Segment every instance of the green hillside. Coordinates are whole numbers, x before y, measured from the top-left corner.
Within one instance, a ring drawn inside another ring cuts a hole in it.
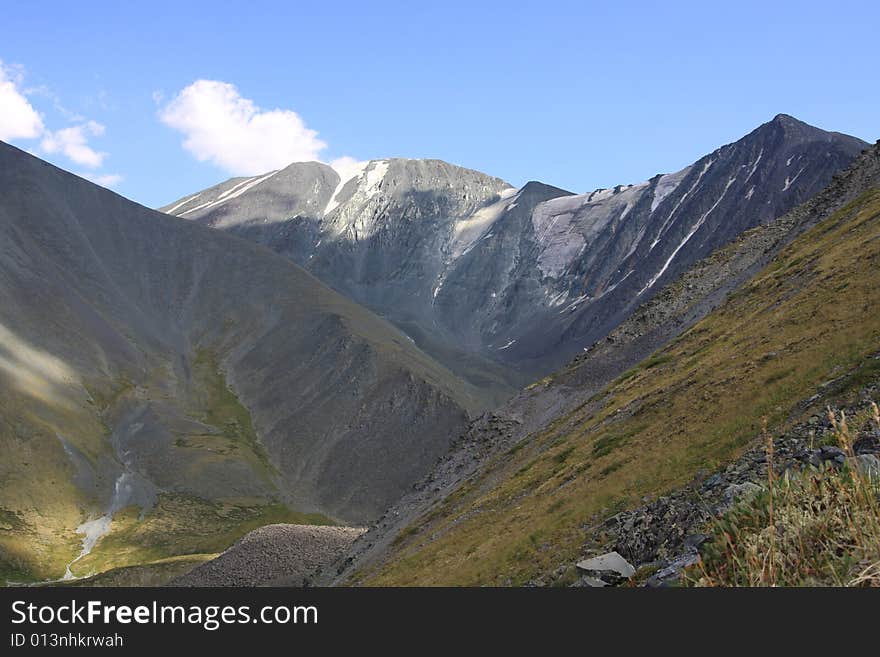
[[[688,481],[702,468],[711,469],[734,458],[758,437],[764,416],[771,431],[781,431],[810,409],[802,403],[834,379],[838,390],[852,389],[879,375],[880,319],[876,290],[880,289],[880,189],[866,193],[793,242],[769,266],[702,321],[573,412],[493,460],[471,481],[402,533],[385,565],[358,574],[357,582],[378,585],[518,585],[573,562],[582,551],[585,527],[622,509],[637,505],[643,497],[661,494]]]

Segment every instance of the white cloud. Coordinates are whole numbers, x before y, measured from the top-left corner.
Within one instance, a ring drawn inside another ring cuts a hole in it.
[[[23,91],[26,96],[34,96],[44,98],[51,102],[57,112],[70,122],[83,122],[87,120],[84,116],[67,108],[61,101],[60,97],[45,84],[26,88]]]
[[[107,153],[97,152],[88,145],[87,141],[90,136],[102,136],[105,130],[104,126],[94,121],[88,121],[85,123],[53,132],[47,131],[44,136],[40,146],[44,152],[52,154],[60,152],[77,164],[91,168],[97,168],[101,166]]]
[[[345,156],[332,160],[329,164],[339,175],[342,181],[346,181],[361,173],[367,164],[367,161],[360,161],[354,158],[348,156]]]
[[[210,161],[234,175],[255,175],[286,166],[292,162],[319,160],[320,153],[327,145],[317,137],[317,132],[306,127],[302,119],[293,111],[280,109],[262,110],[252,100],[242,97],[234,85],[220,81],[198,80],[178,93],[158,114],[162,122],[185,135],[183,146],[200,161]]]
[[[14,68],[5,66],[0,59],[0,140],[37,138],[44,132],[43,120],[22,92],[18,88],[21,82],[21,72]]]
[[[107,153],[97,151],[88,144],[89,138],[102,136],[106,130],[102,124],[87,119],[65,108],[57,95],[44,85],[23,89],[24,71],[21,66],[6,66],[0,59],[0,140],[25,139],[40,139],[39,149],[29,147],[28,151],[36,156],[59,153],[78,165],[94,169],[102,166]],[[28,96],[46,99],[52,103],[56,111],[69,121],[79,124],[53,131],[47,128],[42,117],[31,104]],[[116,185],[123,178],[118,174],[94,174],[86,177],[106,186]]]
[[[114,187],[123,180],[123,176],[119,174],[102,174],[80,173],[79,175],[101,186],[110,188]]]

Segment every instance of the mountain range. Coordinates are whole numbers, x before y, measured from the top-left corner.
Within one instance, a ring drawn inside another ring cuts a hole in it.
[[[503,490],[504,503],[528,497],[541,482],[520,486],[527,456],[548,481],[564,470],[580,439],[558,428],[588,426],[602,398],[602,423],[608,420],[623,376],[693,331],[790,245],[876,183],[864,142],[780,115],[739,140],[715,150],[682,171],[580,195],[535,181],[516,189],[501,179],[436,160],[384,159],[361,163],[343,175],[321,162],[298,163],[262,175],[229,180],[153,211],[0,142],[0,452],[0,575],[11,582],[67,578],[134,565],[190,567],[225,549],[250,529],[277,522],[375,524],[331,581],[428,582],[433,556],[415,569],[426,544],[404,539],[439,521],[452,542],[430,541],[431,556],[458,549],[460,532],[520,553],[503,524],[557,517],[538,504],[519,516],[507,506],[480,530],[482,503],[474,491]],[[453,558],[446,582],[519,582],[530,570],[515,559],[476,579]],[[645,473],[633,469],[629,453],[607,475],[624,488]],[[656,388],[662,367],[635,379]],[[590,443],[611,438],[594,427],[584,437]],[[721,441],[711,453],[727,458],[731,442]],[[498,573],[515,561],[516,578]]]
[[[576,569],[578,559],[614,550],[640,569],[643,581],[665,569],[672,577],[696,561],[695,547],[719,521],[713,519],[741,489],[767,487],[768,440],[773,437],[781,464],[788,455],[791,478],[801,468],[846,455],[838,445],[839,428],[827,420],[830,408],[847,407],[859,458],[880,465],[880,429],[869,404],[880,396],[880,316],[876,292],[880,260],[880,141],[834,178],[826,189],[773,222],[747,231],[670,282],[615,330],[556,373],[527,387],[504,405],[474,422],[432,471],[378,520],[345,559],[323,573],[323,583],[379,585],[600,585]],[[816,497],[817,518],[799,508],[805,526],[782,525],[790,540],[816,540],[799,554],[812,559],[823,550],[825,514]]]
[[[554,370],[613,329],[637,307],[692,264],[747,229],[769,222],[817,193],[867,145],[859,139],[815,128],[786,115],[779,115],[736,142],[716,149],[678,172],[657,175],[644,182],[577,194],[532,181],[518,190],[498,178],[433,160],[374,160],[344,177],[321,163],[296,163],[285,169],[250,178],[237,178],[171,203],[161,210],[251,239],[292,259],[330,286],[388,319],[409,335],[419,347],[476,385],[519,387]]]

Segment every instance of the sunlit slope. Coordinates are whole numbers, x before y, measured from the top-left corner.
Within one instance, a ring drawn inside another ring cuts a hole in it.
[[[793,242],[770,265],[692,329],[624,375],[585,404],[491,462],[480,474],[400,535],[391,557],[379,569],[361,573],[358,582],[373,584],[520,584],[573,562],[583,549],[584,528],[598,519],[689,481],[700,468],[710,468],[736,456],[759,432],[763,416],[773,431],[792,421],[806,408],[799,404],[825,389],[832,379],[839,390],[856,386],[880,370],[880,307],[880,190],[866,193]]]

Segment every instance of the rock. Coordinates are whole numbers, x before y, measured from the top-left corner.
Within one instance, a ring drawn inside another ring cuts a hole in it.
[[[711,517],[727,513],[734,502],[756,495],[766,489],[759,484],[767,481],[766,442],[762,441],[720,470],[705,476],[701,472],[696,481],[632,510],[620,512],[601,523],[589,528],[591,539],[584,547],[587,554],[597,552],[600,545],[616,551],[647,572],[654,571],[644,582],[649,586],[675,585],[682,569],[695,564],[707,537],[703,534]],[[832,438],[832,429],[816,414],[815,421],[797,425],[787,433],[774,438],[774,465],[779,477],[786,473],[796,476],[811,465],[820,468],[848,464],[851,469],[870,473],[872,477],[880,477],[880,429],[867,420],[855,433],[853,443],[853,457],[847,459],[845,452],[836,445],[820,445]],[[588,575],[608,584],[611,579],[622,581],[614,572],[592,573]],[[856,417],[866,408],[862,405],[843,409],[849,417]],[[876,397],[873,387],[866,391]],[[863,390],[863,399],[870,399]]]
[[[300,587],[312,585],[318,571],[332,564],[346,553],[352,544],[365,531],[359,528],[307,525],[276,524],[262,527],[250,532],[217,557],[198,566],[191,571],[172,580],[168,585],[181,587],[256,586],[283,586]]]
[[[850,459],[851,465],[854,469],[871,478],[880,478],[880,458],[872,454],[861,454]]]
[[[731,504],[736,502],[748,500],[763,491],[764,487],[749,481],[738,484],[732,484],[725,489],[724,497]]]
[[[803,458],[809,465],[815,467],[819,467],[822,461],[821,456],[819,450],[810,450],[805,453]]]
[[[853,443],[853,451],[857,454],[868,454],[880,452],[880,436],[875,431],[873,434],[863,435],[856,439]]]
[[[682,570],[699,562],[701,556],[696,552],[688,552],[652,575],[646,582],[647,586],[652,587],[668,586],[678,580]]]
[[[591,573],[613,572],[625,578],[631,578],[636,572],[634,567],[629,563],[617,552],[610,552],[605,554],[578,562],[576,565],[578,569]]]
[[[595,577],[586,575],[581,578],[580,582],[583,586],[588,587],[598,588],[610,586],[609,583]]]
[[[721,475],[716,473],[709,477],[704,483],[704,487],[709,488],[713,488],[721,483]]]
[[[701,545],[712,540],[711,535],[702,533],[688,535],[684,540],[684,545],[687,550],[697,551]]]
[[[823,462],[827,462],[830,461],[836,465],[843,465],[846,460],[846,453],[841,448],[833,446],[822,446],[820,449],[820,457]]]

